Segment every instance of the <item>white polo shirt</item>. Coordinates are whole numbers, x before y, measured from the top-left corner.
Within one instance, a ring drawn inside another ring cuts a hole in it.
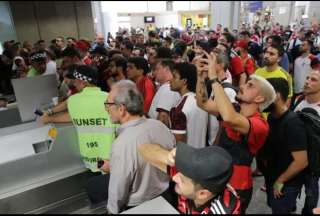
[[[184,98],[187,97],[183,105],[182,110],[186,118],[186,130],[182,131],[174,130],[170,130],[175,134],[186,134],[187,140],[187,144],[193,147],[198,148],[202,148],[206,146],[206,137],[208,121],[208,113],[199,108],[197,105],[195,97],[196,94],[193,92],[189,92],[184,95],[183,95],[181,99],[176,107],[182,102],[183,102]]]
[[[159,111],[161,110],[166,111],[169,113],[172,107],[175,107],[179,101],[181,97],[179,93],[177,92],[172,91],[170,88],[170,83],[168,82],[160,86],[155,95],[153,99],[148,113],[149,117],[153,119],[157,119]]]

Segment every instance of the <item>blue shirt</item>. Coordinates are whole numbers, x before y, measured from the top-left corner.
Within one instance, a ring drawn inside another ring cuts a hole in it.
[[[102,46],[97,44],[98,43],[93,43],[91,48],[92,48],[93,51],[97,46]],[[109,46],[105,43],[103,47],[107,49],[108,47]]]
[[[279,63],[280,66],[287,71],[289,71],[289,59],[287,53],[284,53],[282,57],[280,62]]]

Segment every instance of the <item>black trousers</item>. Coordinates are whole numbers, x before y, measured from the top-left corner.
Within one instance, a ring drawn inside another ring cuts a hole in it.
[[[241,214],[245,214],[246,211],[250,203],[252,196],[253,188],[249,188],[251,189],[241,190],[236,190],[237,193],[240,198],[240,202],[241,204],[240,208],[241,210]]]
[[[108,190],[110,174],[101,174],[100,172],[92,174],[95,175],[89,179],[85,188],[91,204],[98,204],[105,201],[106,202],[107,202],[108,196]]]

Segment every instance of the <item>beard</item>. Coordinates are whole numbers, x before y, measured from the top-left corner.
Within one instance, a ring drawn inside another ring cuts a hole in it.
[[[272,65],[270,61],[268,59],[264,59],[264,64],[267,66],[271,66]]]
[[[253,102],[249,101],[245,100],[246,99],[241,98],[237,95],[235,99],[237,101],[240,107],[241,104],[250,104]]]

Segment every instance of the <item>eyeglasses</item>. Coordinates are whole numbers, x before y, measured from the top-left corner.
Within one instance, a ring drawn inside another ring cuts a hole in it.
[[[116,105],[116,103],[112,102],[104,102],[105,107],[108,108],[113,105]]]

